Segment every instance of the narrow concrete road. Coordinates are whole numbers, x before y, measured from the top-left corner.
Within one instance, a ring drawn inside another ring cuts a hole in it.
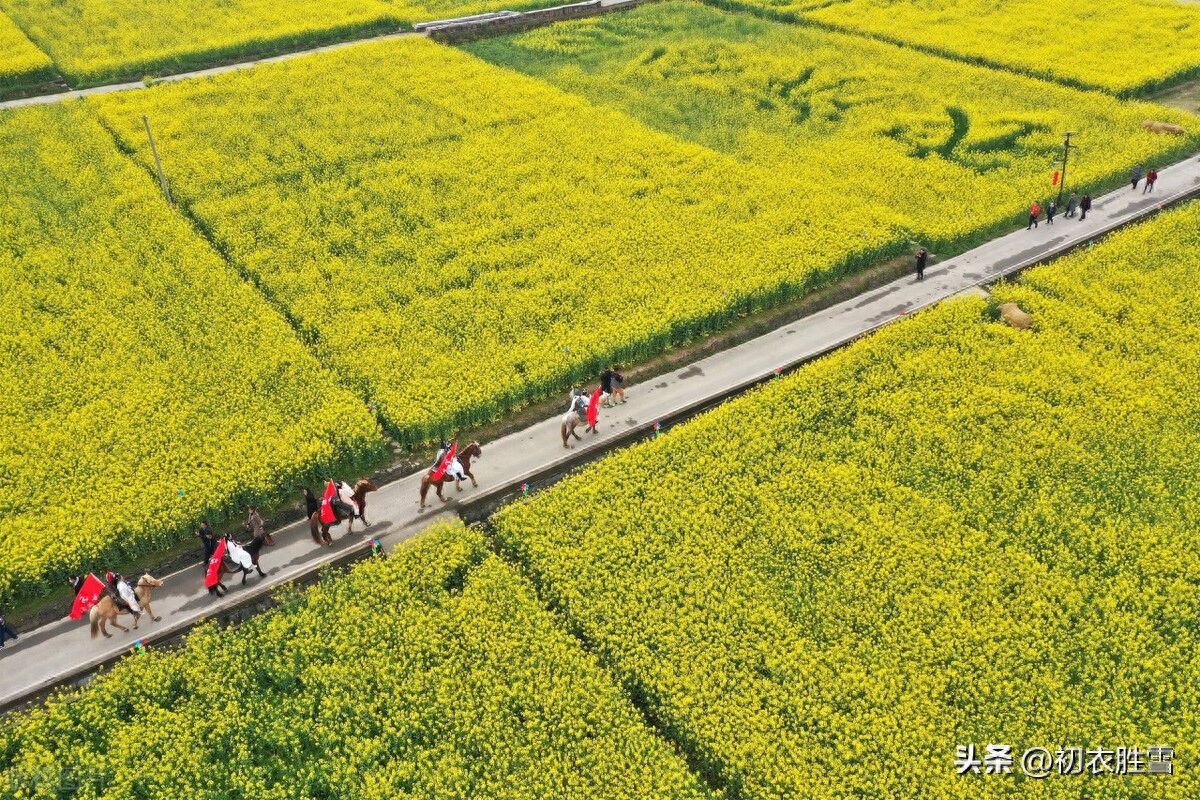
[[[388,484],[369,497],[368,515],[372,526],[348,536],[336,528],[334,548],[317,547],[300,523],[277,532],[278,546],[265,550],[261,560],[268,578],[250,577],[246,586],[235,585],[224,599],[214,600],[204,590],[197,546],[197,566],[170,576],[152,603],[162,622],[144,620],[139,631],[91,641],[86,623],[64,619],[24,635],[0,653],[0,709],[127,651],[141,635],[151,644],[186,629],[202,618],[246,601],[356,548],[365,550],[374,536],[390,547],[418,533],[434,521],[461,507],[460,502],[516,493],[523,482],[556,469],[565,469],[599,448],[609,447],[650,430],[656,421],[683,415],[768,378],[774,370],[790,368],[841,346],[877,328],[945,298],[992,282],[1000,277],[1087,242],[1108,231],[1153,214],[1161,205],[1200,193],[1200,159],[1193,158],[1161,171],[1156,194],[1144,195],[1126,187],[1096,200],[1087,221],[1059,217],[1053,225],[1015,232],[928,269],[923,283],[908,276],[648,383],[628,386],[628,404],[601,413],[600,434],[588,435],[570,451],[562,448],[557,417],[495,441],[482,443],[483,455],[472,467],[481,485],[458,494],[451,488],[445,505],[430,495],[434,507],[421,512],[417,500],[419,475]]]

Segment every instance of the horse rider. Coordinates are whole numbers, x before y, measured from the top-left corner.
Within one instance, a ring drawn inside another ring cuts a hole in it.
[[[334,484],[335,492],[331,500],[331,505],[339,522],[342,520],[353,518],[356,514],[357,509],[352,499],[352,490],[346,491],[347,488],[344,482],[330,478],[329,482]]]
[[[589,399],[582,388],[577,387],[572,390],[570,397],[570,405],[567,413],[574,413],[578,418],[581,423],[587,421],[587,410],[589,403]]]
[[[446,468],[445,473],[458,482],[466,479],[465,471],[457,456],[452,458]],[[432,467],[430,473],[436,472],[448,453],[453,443],[450,441],[443,439]]]
[[[242,569],[244,575],[249,575],[252,571],[254,567],[252,555],[227,534],[224,537],[226,545],[226,557],[238,567]]]
[[[141,615],[141,609],[134,592],[132,588],[124,577],[111,571],[106,571],[106,592],[116,605],[132,614]]]

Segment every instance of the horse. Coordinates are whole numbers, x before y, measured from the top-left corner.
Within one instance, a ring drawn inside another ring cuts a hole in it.
[[[564,449],[570,449],[569,437],[573,436],[578,440],[583,440],[575,430],[579,425],[583,425],[587,426],[587,420],[573,409],[565,414],[562,418],[560,429]],[[594,433],[597,432],[588,426],[586,429]]]
[[[133,613],[120,607],[106,594],[90,609],[89,618],[92,639],[96,638],[98,633],[102,633],[107,639],[112,636],[107,629],[107,625],[111,624],[125,632],[130,630],[118,622],[119,615]],[[152,589],[163,585],[163,581],[155,578],[147,573],[140,578],[134,589],[138,602],[145,612],[149,614],[153,622],[161,621],[161,617],[154,615],[150,606]],[[133,628],[136,629],[140,618],[140,614],[134,614]]]
[[[420,508],[425,509],[427,494],[431,486],[435,487],[437,497],[445,503],[448,499],[443,494],[443,484],[451,478],[445,473],[436,480],[432,479],[432,469],[422,477],[420,485]],[[456,453],[456,459],[462,466],[464,474],[471,480],[473,487],[477,487],[478,483],[471,470],[471,459],[481,457],[481,447],[478,441],[473,441],[469,446]],[[462,491],[461,480],[455,479],[456,491]]]
[[[359,512],[357,516],[362,519],[364,527],[370,526],[365,516],[366,504],[366,495],[370,492],[377,491],[378,487],[370,481],[365,479],[360,479],[353,487],[352,498],[357,505]],[[319,509],[309,517],[310,532],[315,542],[320,545],[331,546],[332,542],[329,532],[331,526],[341,521],[340,517],[335,523],[322,523],[320,519],[320,511]],[[351,515],[348,520],[347,534],[353,533],[353,520],[355,516]]]
[[[240,567],[223,558],[218,569],[218,581],[217,585],[209,589],[210,594],[219,597],[229,590],[221,580],[227,575],[242,572],[242,585],[246,582],[247,575]],[[260,577],[267,577],[259,565],[259,557],[267,535],[261,534],[254,537],[253,541],[241,547],[251,556],[252,563]]]

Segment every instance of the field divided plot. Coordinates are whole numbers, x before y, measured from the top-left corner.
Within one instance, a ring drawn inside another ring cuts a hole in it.
[[[790,19],[809,20],[917,46],[958,58],[1001,66],[1012,71],[1039,76],[1079,86],[1098,88],[1123,96],[1138,95],[1200,74],[1200,4],[1186,0],[1131,0],[1119,3],[1085,0],[1051,8],[1036,0],[847,0],[833,3],[785,0],[718,0],[717,5],[749,8]]]
[[[50,55],[74,88],[188,71],[217,63],[252,58],[263,54],[293,51],[316,45],[393,31],[416,22],[510,8],[517,10],[554,3],[531,0],[512,3],[501,0],[338,0],[332,3],[321,0],[180,0],[144,2],[140,0],[0,0],[0,6]]]
[[[936,252],[981,242],[1008,228],[1034,199],[1054,198],[1053,162],[1061,156],[1062,131],[1077,130],[1082,147],[1071,166],[1071,188],[1093,192],[1139,163],[1173,161],[1198,147],[1200,135],[1181,141],[1145,133],[1140,123],[1148,118],[1187,122],[1187,114],[953,62],[873,40],[721,12],[695,3],[671,2],[645,6],[622,14],[563,23],[504,38],[479,41],[465,48],[497,64],[517,69],[670,134],[801,181],[824,208],[887,209],[898,215],[911,234]],[[865,221],[858,230],[871,237],[877,234]]]
[[[791,296],[904,246],[905,235],[885,208],[831,207],[802,181],[681,141],[528,78],[421,38],[363,45],[208,79],[92,98],[89,104],[149,169],[152,163],[139,115],[149,113],[175,194],[228,257],[291,314],[323,360],[379,410],[400,439],[424,440],[556,391],[573,378],[592,376],[607,359],[646,356],[743,312]]]
[[[51,79],[53,75],[52,64],[49,57],[35,46],[9,18],[0,13],[0,97],[13,90],[33,86]]]
[[[1175,746],[1178,764],[1195,764],[1200,752],[1199,547],[1200,358],[1200,295],[1194,277],[1200,265],[1200,204],[1192,204],[998,289],[993,298],[948,301],[655,440],[609,458],[548,492],[500,512],[495,528],[503,549],[524,563],[545,598],[691,754],[709,781],[744,799],[906,797],[949,798],[1194,798],[1200,791],[1200,774],[1177,765],[1175,776],[1053,775],[1039,782],[1014,775],[955,775],[956,745],[1010,744],[1018,757],[1027,748]],[[1018,331],[992,320],[996,303],[1012,300],[1033,313],[1034,331]]]
[[[17,788],[31,775],[68,768],[86,788],[78,797],[96,797],[88,776],[104,775],[104,797],[136,797],[169,800],[186,797],[329,798],[384,800],[412,797],[482,797],[512,800],[705,800],[710,796],[670,747],[644,726],[637,712],[594,661],[554,623],[523,578],[485,550],[481,535],[445,526],[396,551],[388,561],[360,564],[352,573],[285,601],[283,610],[257,618],[224,635],[208,627],[193,633],[183,651],[131,657],[76,695],[7,721],[0,731],[0,779]],[[123,747],[110,747],[113,729],[122,731]]]
[[[15,596],[42,594],[76,570],[100,570],[119,559],[167,546],[203,513],[271,497],[290,481],[357,459],[379,446],[378,426],[362,402],[337,387],[284,320],[161,199],[156,182],[116,149],[110,136],[79,104],[12,111],[0,115],[0,150],[5,178],[0,184],[0,352],[4,366],[0,378],[0,550],[0,607],[7,607]]]

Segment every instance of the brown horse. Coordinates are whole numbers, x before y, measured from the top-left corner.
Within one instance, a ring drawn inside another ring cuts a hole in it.
[[[90,609],[89,618],[92,639],[96,638],[98,633],[102,633],[107,638],[112,638],[106,626],[110,624],[128,633],[129,629],[117,622],[120,615],[133,613],[119,606],[106,594]],[[134,588],[138,603],[154,622],[160,621],[161,617],[154,615],[150,606],[152,589],[163,585],[163,581],[155,578],[145,573]],[[133,628],[137,629],[140,615],[134,613]]]
[[[227,592],[228,588],[222,582],[225,576],[231,574],[242,573],[242,584],[245,584],[248,575],[236,564],[226,559],[222,559],[218,572],[218,584],[209,589],[210,594],[218,597]],[[259,557],[266,540],[265,534],[259,534],[249,543],[242,546],[251,557],[252,563],[260,577],[267,577],[259,565]]]
[[[436,496],[445,503],[448,499],[443,494],[443,484],[452,478],[446,474],[435,480],[431,478],[433,470],[429,470],[422,478],[420,486],[420,508],[425,509],[427,494],[431,486],[436,488]],[[473,441],[471,444],[456,454],[456,459],[462,466],[464,474],[470,479],[474,487],[478,486],[477,481],[471,470],[471,459],[481,457],[481,447],[478,441]],[[455,479],[456,490],[462,492],[461,480]]]
[[[361,479],[354,485],[352,497],[359,510],[358,517],[362,519],[363,526],[368,527],[369,523],[365,516],[367,502],[366,495],[371,492],[377,491],[378,487],[367,479]],[[332,542],[329,532],[331,526],[338,523],[321,523],[320,518],[320,509],[309,518],[310,532],[315,542],[320,545],[331,546]],[[353,532],[353,519],[356,517],[352,516],[348,519],[347,535]]]

